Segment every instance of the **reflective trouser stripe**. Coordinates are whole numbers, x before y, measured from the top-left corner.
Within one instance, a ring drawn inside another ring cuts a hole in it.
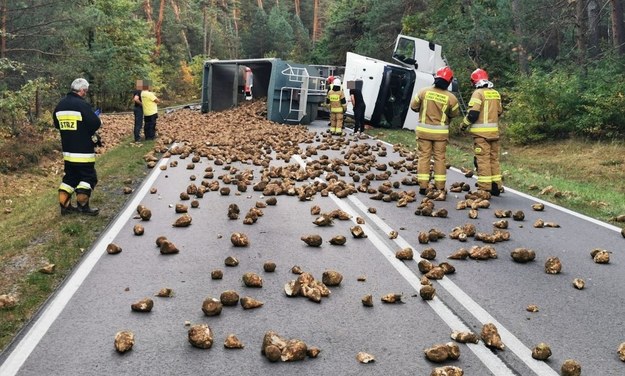
[[[417,141],[418,154],[417,171],[417,178],[420,188],[426,188],[429,182],[430,164],[430,159],[433,158],[434,172],[434,181],[437,189],[444,189],[446,181],[446,169],[445,154],[447,142],[446,140],[435,141],[419,139]]]
[[[58,189],[58,190],[66,192],[70,194],[70,195],[74,192],[74,188],[69,185],[65,183],[61,183]]]
[[[470,132],[472,133],[483,132],[498,132],[498,124],[496,123],[490,123],[478,124],[474,123],[470,128]]]
[[[77,187],[76,186],[77,191],[78,189],[87,190],[91,190],[92,188],[90,184],[84,181],[80,181]]]
[[[494,181],[500,188],[502,179],[499,160],[500,144],[499,140],[488,141],[484,138],[480,137],[474,137],[474,150],[477,161],[478,189],[490,190]]]
[[[435,134],[448,134],[449,132],[449,127],[446,125],[433,125],[422,123],[418,123],[416,126],[416,130],[417,132],[421,132]]]
[[[63,152],[63,156],[65,161],[79,163],[84,163],[95,162],[96,158],[95,157],[95,153],[79,153]]]
[[[330,131],[333,133],[341,132],[342,131],[343,123],[343,116],[344,116],[342,112],[338,113],[331,113],[330,116],[330,124],[331,122]]]
[[[430,177],[430,175],[428,174],[417,174],[417,180],[420,181],[429,181]]]

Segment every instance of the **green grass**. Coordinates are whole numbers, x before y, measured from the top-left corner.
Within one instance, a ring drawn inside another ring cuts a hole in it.
[[[100,215],[96,217],[74,216],[60,217],[57,198],[57,188],[60,181],[50,181],[49,188],[15,200],[13,212],[0,220],[0,233],[10,233],[14,236],[0,238],[0,262],[6,266],[8,262],[27,266],[19,274],[26,276],[15,280],[12,293],[16,293],[19,298],[19,304],[13,308],[0,310],[0,349],[4,349],[19,330],[33,315],[50,294],[60,285],[83,255],[106,227],[110,221],[121,209],[129,197],[122,192],[125,179],[132,179],[135,186],[139,184],[148,171],[142,158],[152,147],[154,143],[145,143],[142,147],[130,146],[130,139],[100,157],[96,163],[99,181],[92,197],[92,206],[100,207]],[[48,262],[56,265],[55,273],[50,275],[42,274],[38,270]]]

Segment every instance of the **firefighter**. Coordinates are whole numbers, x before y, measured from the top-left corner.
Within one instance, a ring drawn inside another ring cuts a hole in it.
[[[330,75],[326,80],[326,88],[328,92],[330,90],[332,85],[335,78],[333,75]]]
[[[434,85],[420,90],[410,103],[410,108],[414,111],[419,113],[419,120],[416,126],[416,132],[418,155],[417,180],[420,188],[419,193],[423,195],[427,194],[430,178],[430,159],[434,159],[434,185],[437,191],[433,196],[438,200],[446,200],[446,148],[449,136],[449,125],[450,119],[459,115],[459,106],[457,98],[447,90],[453,78],[453,71],[446,66],[439,69],[434,77]]]
[[[78,78],[72,82],[70,91],[56,106],[53,119],[54,125],[60,131],[64,163],[64,176],[58,190],[61,215],[77,213],[93,216],[98,214],[100,210],[89,206],[90,196],[97,183],[97,176],[95,168],[95,146],[101,146],[101,140],[96,131],[101,127],[101,120],[84,99],[90,84],[83,78]],[[77,205],[75,208],[71,203],[71,197],[75,191]]]
[[[500,148],[498,121],[503,111],[499,92],[493,89],[493,84],[489,79],[487,72],[482,69],[477,69],[470,75],[471,83],[476,89],[473,93],[468,105],[468,112],[463,121],[462,130],[468,129],[474,140],[475,163],[478,176],[478,189],[489,192],[496,197],[503,191],[502,179],[499,160]]]
[[[335,76],[331,75],[329,75],[327,79],[325,81],[326,94],[328,94],[330,92],[332,84],[335,78]],[[331,125],[331,122],[328,122],[328,127],[332,126]]]
[[[335,78],[326,98],[326,104],[330,109],[330,133],[334,135],[341,135],[342,132],[344,112],[346,111],[347,105],[346,100],[341,85],[341,79]]]

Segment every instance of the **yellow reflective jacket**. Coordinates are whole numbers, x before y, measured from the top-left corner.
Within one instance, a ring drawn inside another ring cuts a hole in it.
[[[491,88],[478,88],[473,93],[468,105],[468,111],[475,111],[480,113],[476,121],[472,124],[465,116],[464,125],[470,125],[470,133],[475,136],[490,139],[499,139],[499,130],[498,126],[499,118],[503,111],[499,92]]]
[[[419,120],[416,127],[417,138],[431,140],[447,140],[449,133],[449,125],[450,119],[459,115],[459,106],[457,98],[451,92],[435,87],[429,87],[420,90],[410,103],[410,108],[414,111],[419,112]]]
[[[331,113],[342,113],[346,111],[347,106],[345,97],[343,91],[339,86],[336,91],[337,86],[332,86],[332,89],[328,91],[326,99],[326,103],[330,108]]]

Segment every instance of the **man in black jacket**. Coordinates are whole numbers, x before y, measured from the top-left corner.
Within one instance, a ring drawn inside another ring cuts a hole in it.
[[[95,132],[101,127],[101,121],[92,108],[84,99],[90,84],[83,78],[78,78],[71,83],[71,91],[59,102],[54,111],[53,119],[55,128],[60,130],[64,163],[64,170],[65,174],[59,187],[59,201],[62,215],[78,213],[94,216],[98,214],[99,209],[89,207],[89,201],[91,194],[97,183],[97,176],[95,168],[95,146],[100,143],[99,135]],[[77,206],[71,206],[71,196],[75,191]]]

